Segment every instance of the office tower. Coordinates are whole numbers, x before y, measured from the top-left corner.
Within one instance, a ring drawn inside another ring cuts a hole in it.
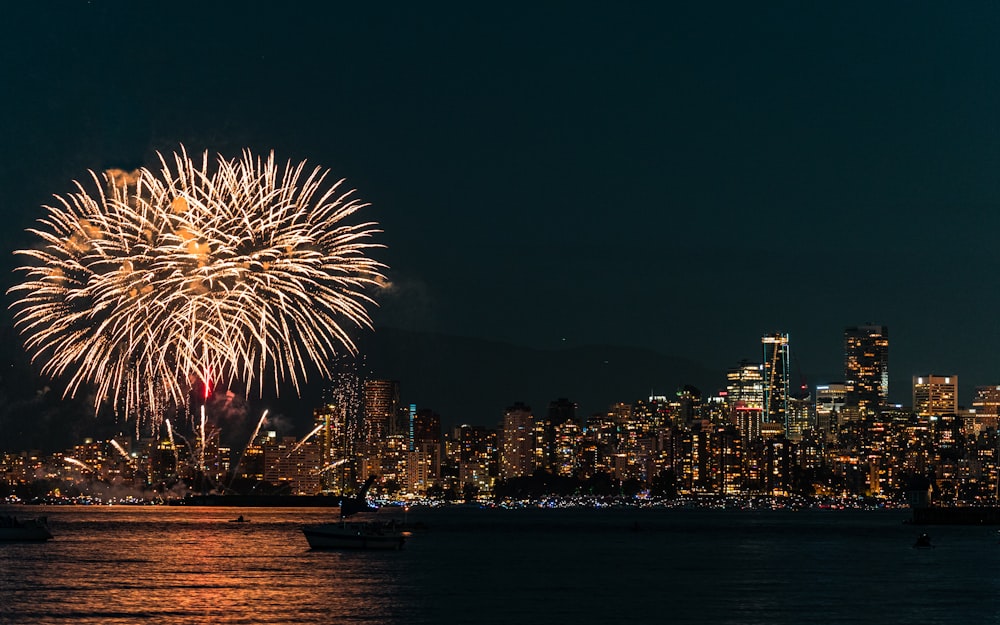
[[[278,492],[297,495],[311,495],[319,493],[322,488],[319,471],[320,467],[320,446],[314,439],[300,443],[296,437],[283,437],[279,439],[273,432],[269,432],[263,446],[264,481],[278,487]]]
[[[759,438],[764,402],[764,370],[761,364],[742,360],[737,367],[730,369],[727,373],[726,401],[733,423],[744,437],[750,440]]]
[[[987,386],[977,386],[975,389],[975,396],[973,400],[972,405],[977,415],[994,416],[1000,415],[1000,386],[993,385]]]
[[[566,398],[559,398],[548,403],[547,418],[537,420],[534,425],[534,443],[535,467],[554,473],[558,471],[556,458],[557,438],[557,432],[563,424],[569,423],[576,424],[578,429],[580,428],[576,420],[576,404]]]
[[[441,474],[442,453],[440,416],[431,409],[424,408],[415,411],[412,418],[410,451],[407,457],[407,480],[408,492],[419,493],[425,492],[427,487],[433,485],[439,481]]]
[[[347,408],[331,400],[313,410],[314,427],[319,429],[313,439],[318,443],[321,467],[320,472],[323,489],[342,492],[353,484],[353,463],[354,447],[350,431],[350,425]]]
[[[576,412],[577,404],[566,398],[559,398],[550,402],[548,408],[548,419],[553,423],[557,425],[563,424],[567,421],[577,421]]]
[[[530,475],[534,471],[533,445],[534,441],[533,432],[534,418],[529,407],[522,403],[518,402],[506,410],[503,419],[501,431],[501,477],[505,479]]]
[[[958,376],[925,375],[927,376],[913,376],[913,411],[920,415],[933,415],[956,414],[958,410]]]
[[[677,417],[685,423],[701,418],[701,406],[702,398],[701,391],[697,388],[691,385],[685,385],[677,390],[676,395],[679,408]]]
[[[762,409],[764,402],[764,383],[763,366],[757,363],[752,363],[746,360],[742,360],[737,367],[730,369],[727,373],[727,386],[726,400],[730,410],[735,410],[740,406],[747,408],[755,408]]]
[[[491,493],[498,472],[497,463],[497,431],[480,426],[462,425],[456,437],[460,440],[459,463],[459,480],[465,499],[471,499],[478,495]]]
[[[846,328],[844,332],[844,381],[846,389],[846,400],[845,409],[849,419],[861,418],[875,414],[887,404],[889,383],[888,370],[888,327],[879,325],[864,325]]]
[[[780,424],[783,428],[787,423],[787,416],[789,392],[789,336],[781,332],[762,336],[763,353],[764,401],[763,419],[765,423]]]
[[[838,432],[841,421],[841,416],[846,400],[846,384],[840,383],[829,384],[816,386],[816,397],[815,408],[817,429],[823,433],[828,441],[832,441]]]
[[[400,406],[400,390],[398,381],[382,380],[366,380],[363,385],[363,407],[362,448],[367,453],[371,453],[377,450],[380,445],[388,435],[397,433],[397,417]]]
[[[570,477],[575,476],[579,465],[579,453],[583,440],[583,433],[582,429],[575,419],[567,419],[555,427],[555,448],[553,456],[554,471],[559,475]]]
[[[799,391],[792,394],[788,399],[786,421],[786,435],[790,440],[797,441],[801,440],[804,433],[815,427],[815,422],[812,398],[808,391]]]

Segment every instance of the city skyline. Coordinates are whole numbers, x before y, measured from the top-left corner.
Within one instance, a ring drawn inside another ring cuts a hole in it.
[[[42,0],[5,5],[0,38],[0,220],[0,513],[6,526],[27,514],[49,519],[53,541],[0,549],[8,586],[2,610],[17,621],[370,622],[384,625],[467,622],[682,623],[917,622],[982,622],[995,619],[994,532],[983,526],[931,528],[934,549],[913,549],[921,510],[947,512],[940,519],[1000,522],[1000,283],[995,236],[1000,223],[1000,3],[763,2],[507,3]],[[413,532],[401,554],[328,553],[311,547],[301,528],[334,520],[335,508],[212,508],[216,493],[310,495],[330,507],[362,488]],[[307,199],[314,170],[366,206],[356,217],[373,236],[355,285],[365,313],[340,301],[317,321],[318,291],[344,294],[344,250],[315,244],[336,232]],[[165,188],[139,177],[157,200],[149,213],[115,231],[106,215],[51,216],[64,198],[95,191],[131,210],[143,198],[104,191],[100,180],[125,181],[142,168],[195,185]],[[274,154],[275,172],[302,164],[304,177],[268,190],[252,157],[235,196],[216,195],[224,177],[195,173],[202,158],[237,159]],[[59,258],[22,291],[24,258]],[[331,270],[289,275],[292,252]],[[165,168],[158,157],[184,149],[194,167]],[[206,292],[238,298],[190,309]],[[30,505],[170,502],[179,505]]]
[[[479,393],[489,388],[492,380],[478,380],[479,386],[471,390],[478,398],[470,405],[456,409],[453,401],[423,399],[434,394],[409,382],[406,375],[386,377],[384,368],[349,365],[323,386],[321,396],[295,398],[281,411],[270,414],[273,404],[235,396],[219,388],[220,396],[207,398],[211,426],[227,425],[226,443],[234,444],[245,438],[254,422],[253,411],[266,406],[255,430],[274,429],[284,436],[304,436],[313,425],[314,412],[330,402],[364,408],[363,435],[366,440],[380,440],[407,428],[403,414],[429,410],[441,415],[442,425],[448,429],[463,424],[493,427],[502,422],[511,404],[533,406],[556,400],[572,402],[582,419],[603,414],[619,405],[696,392],[700,401],[722,400],[736,412],[752,407],[759,422],[787,423],[786,432],[801,432],[808,420],[815,426],[826,408],[836,405],[836,410],[855,420],[885,409],[910,409],[921,414],[916,396],[918,379],[935,398],[947,382],[946,400],[956,411],[994,405],[984,400],[984,394],[1000,387],[1000,383],[959,387],[960,372],[931,371],[908,375],[906,389],[896,384],[896,395],[905,401],[889,401],[882,383],[889,376],[889,327],[869,324],[843,328],[843,379],[811,381],[801,386],[791,382],[787,363],[795,361],[794,339],[785,333],[768,333],[758,338],[764,349],[759,361],[744,359],[725,368],[699,370],[701,375],[712,372],[711,383],[692,386],[696,380],[682,373],[675,377],[678,382],[645,386],[632,380],[632,388],[644,387],[648,392],[628,392],[611,385],[589,390],[602,397],[601,401],[580,402],[578,394],[566,389],[566,382],[539,393],[548,381],[540,379],[532,392],[513,392],[504,395],[490,394],[492,408]],[[93,437],[99,433],[139,428],[121,421],[113,422],[93,418],[92,431],[84,428],[79,436]],[[859,370],[857,386],[866,391],[851,393],[850,375]],[[857,350],[870,352],[864,366],[858,366]],[[644,380],[649,378],[639,369],[626,369]],[[581,380],[575,388],[590,387],[593,382]],[[533,354],[525,353],[523,365],[529,362]],[[874,408],[862,409],[874,397]],[[801,405],[808,406],[809,415],[801,413]],[[776,402],[781,408],[768,409],[770,402]],[[360,354],[358,362],[364,362],[368,355]],[[777,375],[769,373],[776,362]],[[795,381],[806,381],[796,372]],[[197,405],[188,408],[197,413]],[[442,388],[456,388],[453,383]]]
[[[641,7],[348,7],[306,2],[289,11],[262,1],[235,15],[226,5],[199,7],[197,30],[183,11],[111,1],[12,6],[9,32],[0,45],[1,75],[13,96],[0,104],[6,146],[0,176],[4,289],[13,283],[11,251],[30,245],[27,233],[56,194],[70,193],[81,172],[155,165],[155,153],[187,149],[236,156],[246,149],[325,168],[355,184],[381,228],[389,285],[372,314],[375,327],[497,341],[538,351],[599,345],[648,350],[723,370],[759,351],[759,335],[777,329],[791,336],[798,368],[815,382],[840,378],[843,325],[872,321],[894,329],[892,401],[906,402],[908,377],[933,371],[958,372],[968,388],[997,382],[1000,333],[988,312],[1000,302],[990,235],[1000,224],[997,56],[994,51],[1000,7],[908,6],[906,11],[862,2],[770,8],[734,2],[708,7],[664,3]],[[62,389],[30,368],[9,314],[0,318],[4,351],[0,429],[13,433],[37,420],[38,398]],[[176,64],[189,68],[167,89],[158,68]],[[502,363],[486,362],[483,377],[505,376]],[[71,418],[84,423],[93,416],[80,409]],[[453,376],[457,362],[437,375]]]

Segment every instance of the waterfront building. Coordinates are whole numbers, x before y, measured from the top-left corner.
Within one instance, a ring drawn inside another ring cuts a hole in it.
[[[496,479],[499,473],[498,462],[497,430],[481,426],[461,425],[455,437],[460,441],[458,462],[459,480],[463,493],[471,492],[481,495],[486,495],[493,492]]]
[[[502,441],[501,446],[500,473],[502,478],[506,479],[531,475],[534,470],[534,438],[533,433],[534,427],[534,417],[529,406],[517,401],[513,406],[507,408],[504,415],[501,430]]]
[[[889,380],[888,360],[889,339],[887,326],[870,324],[845,328],[844,334],[844,381],[846,394],[845,411],[848,419],[862,418],[876,413],[885,406],[888,398]]]
[[[313,439],[300,443],[296,437],[277,437],[274,432],[269,432],[263,447],[264,481],[279,486],[279,492],[296,495],[311,495],[320,492],[322,485],[319,477],[320,459],[320,447]]]
[[[332,402],[328,402],[313,410],[313,424],[318,430],[314,437],[319,448],[321,467],[320,471],[323,490],[329,490],[339,493],[351,490],[355,481],[353,469],[354,443],[350,434],[349,416],[344,406]]]
[[[556,426],[555,433],[555,447],[553,458],[554,472],[559,475],[570,477],[576,475],[580,466],[580,452],[584,437],[583,431],[579,424],[572,418]]]
[[[411,432],[412,439],[409,447],[412,452],[419,452],[423,454],[419,461],[427,464],[426,470],[422,469],[414,472],[408,469],[408,474],[423,485],[421,491],[409,491],[413,492],[423,492],[427,486],[436,484],[440,481],[442,461],[442,438],[440,416],[435,411],[425,408],[417,410],[414,414]]]

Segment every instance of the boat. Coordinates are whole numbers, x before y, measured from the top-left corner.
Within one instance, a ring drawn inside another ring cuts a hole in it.
[[[241,515],[234,519],[231,519],[227,522],[234,523],[239,523],[241,524],[250,522],[250,520],[243,517],[243,515]]]
[[[407,534],[396,530],[392,524],[373,522],[350,522],[345,521],[337,523],[327,523],[304,526],[302,530],[311,549],[395,550],[401,550],[406,542]]]
[[[348,517],[366,511],[373,511],[366,499],[367,493],[374,481],[374,476],[370,476],[355,497],[343,497],[341,501],[339,522],[333,522],[307,525],[301,528],[311,549],[402,550],[409,533],[398,530],[395,522],[380,522],[372,520],[362,521],[347,521]]]
[[[46,516],[33,519],[20,520],[13,516],[7,515],[0,515],[0,542],[41,542],[54,538],[48,528]]]
[[[913,507],[910,523],[916,525],[1000,525],[1000,507],[994,506],[969,506],[965,507],[931,506],[924,507]]]
[[[913,546],[913,548],[922,549],[928,549],[933,548],[929,535],[925,533],[921,533],[918,537]]]

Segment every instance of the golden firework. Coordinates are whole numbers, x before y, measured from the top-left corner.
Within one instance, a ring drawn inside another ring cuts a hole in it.
[[[279,167],[272,153],[264,159],[245,150],[241,158],[210,160],[206,151],[196,163],[182,147],[170,159],[159,154],[160,170],[90,172],[97,191],[90,193],[77,181],[75,192],[59,197],[31,232],[41,241],[37,247],[15,252],[34,261],[18,269],[26,278],[10,290],[19,297],[12,306],[26,348],[46,376],[66,378],[68,397],[91,385],[96,391],[96,407],[107,401],[128,417],[159,419],[168,405],[185,405],[193,379],[206,386],[237,379],[260,391],[289,381],[298,393],[311,364],[326,378],[331,374],[328,363],[341,351],[355,352],[348,327],[371,327],[367,306],[375,303],[365,291],[384,283],[383,265],[368,256],[378,231],[376,222],[350,224],[345,221],[367,204],[353,197],[355,191],[342,189],[345,181],[327,182],[329,171],[288,163]]]

